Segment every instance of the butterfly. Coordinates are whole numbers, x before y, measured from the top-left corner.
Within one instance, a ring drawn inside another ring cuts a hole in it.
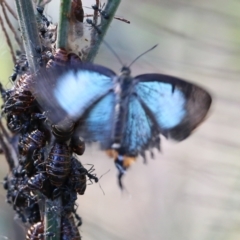
[[[131,72],[129,67],[123,67],[119,76],[114,72],[108,68],[95,64],[84,63],[41,73],[34,84],[34,95],[50,121],[53,125],[66,126],[65,122],[71,121],[75,124],[74,135],[81,136],[86,142],[99,141],[103,150],[113,149],[117,152],[115,163],[119,171],[119,180],[129,166],[124,163],[124,158],[129,157],[137,157],[139,154],[145,157],[145,151],[155,148],[160,149],[160,134],[170,139],[181,141],[188,137],[191,133],[205,118],[211,105],[212,99],[209,93],[202,88],[179,78],[162,74],[145,74],[132,77]]]

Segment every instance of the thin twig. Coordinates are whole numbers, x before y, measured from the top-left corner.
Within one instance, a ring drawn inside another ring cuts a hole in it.
[[[13,47],[12,45],[9,37],[5,27],[4,24],[3,20],[2,19],[1,14],[0,16],[0,24],[2,28],[4,34],[6,38],[7,43],[10,49],[10,51],[14,65],[16,61],[16,58],[14,52]]]
[[[118,17],[114,16],[114,19],[121,21],[125,23],[130,24],[130,21],[124,18],[120,17]],[[84,16],[85,18],[89,17],[93,17],[95,15],[91,14],[85,14]],[[100,16],[100,14],[97,15]]]
[[[18,19],[16,14],[8,4],[5,0],[4,3],[6,7],[8,10],[17,21]]]
[[[13,32],[15,39],[19,46],[21,50],[22,51],[23,51],[23,47],[22,43],[19,38],[18,39],[17,33],[14,28],[10,21],[6,12],[5,6],[1,0],[0,4],[1,4],[4,16],[5,19],[11,31]]]
[[[36,73],[38,70],[40,66],[39,62],[41,58],[41,52],[37,51],[37,49],[41,48],[41,43],[39,37],[34,11],[32,1],[30,0],[15,0],[16,7],[18,15],[19,23],[23,39],[23,41],[27,58],[29,65],[29,67],[32,73]]]
[[[94,12],[93,16],[93,20],[94,24],[97,24],[98,16],[99,15],[98,12],[97,8],[98,9],[100,5],[99,0],[96,0],[96,4],[97,9],[95,9]]]
[[[15,167],[17,166],[17,155],[15,151],[8,138],[10,136],[5,136],[5,133],[6,131],[2,123],[1,118],[0,121],[0,128],[1,132],[0,137],[0,143],[8,164],[9,166],[10,171]],[[4,139],[5,137],[6,141]]]

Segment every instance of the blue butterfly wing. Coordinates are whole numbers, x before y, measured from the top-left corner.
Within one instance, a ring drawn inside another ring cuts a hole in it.
[[[112,91],[110,91],[102,97],[96,102],[90,106],[83,116],[78,122],[76,129],[76,133],[83,137],[86,142],[99,141],[101,145],[102,149],[109,149],[111,145],[111,136],[113,127],[114,119],[115,95]]]
[[[211,96],[204,89],[175,77],[159,74],[146,74],[135,77],[133,81],[136,81],[135,92],[139,98],[143,106],[148,112],[152,119],[157,123],[161,133],[167,137],[180,141],[188,137],[193,130],[203,121],[211,105]]]
[[[139,100],[138,96],[134,94],[129,97],[129,100],[127,112],[127,116],[124,129],[123,137],[121,143],[121,147],[126,154],[135,155],[139,153],[143,155],[145,150],[156,147],[156,148],[160,149],[160,143],[159,132],[157,126],[154,122],[149,114],[148,114]]]
[[[34,82],[33,87],[33,93],[42,109],[42,110],[47,112],[47,116],[50,121],[56,125],[67,118],[73,121],[77,121],[93,103],[97,101],[109,91],[113,88],[113,83],[112,79],[115,77],[115,73],[109,69],[95,64],[80,64],[76,67],[57,68],[50,71],[40,71],[37,81]]]

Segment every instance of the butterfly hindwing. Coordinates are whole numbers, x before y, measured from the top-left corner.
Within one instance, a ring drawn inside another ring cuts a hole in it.
[[[180,141],[189,136],[192,130],[196,128],[204,119],[208,111],[211,104],[211,96],[204,90],[197,86],[177,78],[160,74],[144,74],[135,78],[138,82],[135,87],[136,94],[152,113],[158,124],[162,134],[173,139]]]
[[[121,146],[127,154],[132,154],[143,153],[146,149],[155,147],[159,149],[159,141],[158,134],[159,136],[158,126],[152,120],[150,115],[146,111],[135,94],[132,94],[129,98],[127,113],[127,117],[126,120],[122,139]]]

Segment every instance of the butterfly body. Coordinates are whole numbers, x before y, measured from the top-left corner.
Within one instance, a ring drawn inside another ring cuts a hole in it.
[[[123,135],[126,120],[129,101],[129,97],[131,96],[133,90],[132,86],[134,85],[133,80],[130,75],[130,69],[126,68],[123,68],[121,72],[123,73],[120,76],[115,78],[115,82],[113,91],[114,91],[116,102],[115,100],[114,117],[114,125],[112,130],[111,139],[111,143],[112,143],[111,147],[115,149],[119,149],[121,146],[121,142]]]

